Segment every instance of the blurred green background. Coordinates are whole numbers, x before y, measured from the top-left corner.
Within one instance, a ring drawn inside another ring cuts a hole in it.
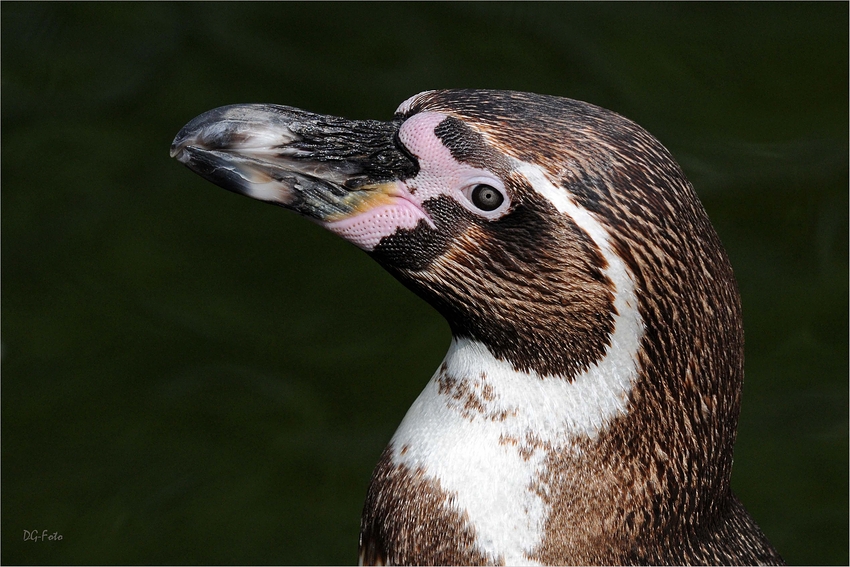
[[[398,422],[441,360],[449,341],[448,327],[436,314],[354,247],[285,211],[221,191],[167,157],[171,139],[189,119],[215,106],[241,102],[273,102],[353,118],[389,118],[399,102],[424,89],[474,87],[523,90],[579,98],[616,111],[645,126],[673,152],[696,187],[732,259],[743,297],[747,347],[746,381],[733,478],[733,487],[788,562],[848,564],[848,4],[70,4],[2,4],[2,563],[92,564],[355,563],[360,511],[371,471]],[[62,541],[23,541],[24,530],[62,534]]]

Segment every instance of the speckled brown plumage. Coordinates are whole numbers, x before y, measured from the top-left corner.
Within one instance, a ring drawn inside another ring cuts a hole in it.
[[[407,115],[426,110],[442,112],[470,125],[487,139],[487,149],[452,154],[481,165],[493,151],[544,166],[555,184],[562,186],[609,228],[615,249],[634,275],[645,331],[640,358],[640,379],[631,395],[628,415],[616,421],[595,440],[581,442],[581,453],[552,451],[547,458],[546,478],[539,478],[543,500],[552,506],[543,543],[529,558],[548,564],[736,564],[783,562],[731,491],[729,485],[743,371],[743,336],[738,292],[726,254],[692,188],[669,153],[639,126],[613,113],[585,103],[522,93],[467,91],[438,91],[418,99]],[[517,239],[506,230],[490,234],[473,224],[455,234],[455,241],[421,273],[394,273],[451,319],[461,305],[470,304],[453,328],[473,334],[498,349],[512,337],[497,334],[491,322],[503,317],[514,322],[513,336],[519,337],[538,321],[545,321],[546,336],[568,337],[575,329],[574,321],[592,321],[588,337],[566,345],[531,336],[529,348],[558,359],[560,351],[578,362],[559,366],[568,376],[599,356],[599,350],[580,350],[607,334],[605,282],[592,271],[600,262],[565,218],[538,212],[539,222],[521,242],[518,253],[507,259],[502,247],[517,250]],[[552,374],[552,364],[514,346],[499,353],[521,368]],[[557,262],[587,268],[560,268],[563,276],[547,279]],[[541,317],[539,305],[554,305],[554,311]],[[468,316],[481,308],[490,310],[480,319]],[[384,462],[374,483],[389,475]],[[525,196],[524,204],[534,200],[520,186],[512,187]],[[557,301],[557,297],[571,294],[585,299]],[[415,556],[396,555],[396,560],[413,561]],[[476,295],[475,288],[486,289],[487,298]],[[460,555],[451,560],[472,559],[474,555]],[[468,295],[455,293],[455,289],[472,290]],[[434,529],[434,521],[419,529]],[[374,513],[367,502],[366,517]]]

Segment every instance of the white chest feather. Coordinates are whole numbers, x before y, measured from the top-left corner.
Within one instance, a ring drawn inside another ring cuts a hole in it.
[[[444,362],[410,409],[393,438],[394,462],[422,472],[450,495],[450,504],[466,517],[475,532],[477,546],[482,551],[509,564],[530,563],[528,555],[541,543],[548,510],[539,494],[549,451],[575,451],[574,439],[596,437],[612,419],[627,413],[628,396],[637,376],[637,355],[644,326],[638,310],[633,282],[623,262],[611,251],[605,229],[586,211],[580,208],[561,190],[551,185],[536,167],[524,164],[520,169],[561,212],[569,215],[596,242],[608,262],[606,274],[615,285],[615,323],[604,358],[571,380],[516,371],[509,362],[496,359],[482,344],[463,338],[453,340]]]

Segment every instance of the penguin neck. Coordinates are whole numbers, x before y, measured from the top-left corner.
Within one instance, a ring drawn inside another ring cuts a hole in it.
[[[607,357],[572,380],[516,370],[509,361],[496,359],[484,344],[465,337],[454,337],[444,361],[408,412],[391,441],[387,456],[394,464],[422,477],[444,492],[476,536],[477,548],[493,560],[513,564],[528,563],[547,540],[547,525],[557,505],[545,496],[550,490],[549,470],[554,467],[561,473],[582,461],[583,448],[604,432],[610,422],[627,414],[629,395],[636,378],[636,363],[627,364],[620,349],[637,349],[637,339],[633,337],[633,345],[620,336],[614,336]],[[620,333],[631,332],[639,321],[620,321]]]

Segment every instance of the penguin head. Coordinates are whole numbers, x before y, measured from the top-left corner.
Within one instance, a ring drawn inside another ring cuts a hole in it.
[[[360,121],[320,115],[277,105],[235,105],[212,110],[187,123],[172,143],[171,155],[205,178],[229,190],[279,205],[305,216],[361,248],[446,317],[455,336],[472,338],[518,371],[570,381],[619,352],[610,372],[637,369],[642,385],[630,394],[634,406],[640,396],[653,422],[673,437],[680,428],[696,439],[702,431],[714,441],[692,441],[714,455],[731,454],[742,376],[743,344],[737,288],[726,255],[691,185],[667,150],[642,128],[613,112],[582,102],[556,97],[506,91],[450,90],[423,92],[403,102],[390,121]]]

